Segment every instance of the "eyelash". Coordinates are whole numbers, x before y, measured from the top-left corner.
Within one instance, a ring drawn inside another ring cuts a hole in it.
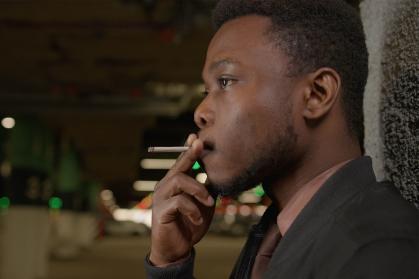
[[[220,78],[217,80],[219,85],[221,89],[224,89],[230,85],[231,85],[231,84],[234,80],[230,78]],[[225,82],[226,84],[224,85],[223,83]]]
[[[219,87],[223,90],[225,90],[228,86],[232,85],[232,84],[235,80],[236,79],[228,78],[218,78],[217,80]],[[208,92],[210,91],[206,90],[201,93],[205,96],[206,96],[210,93]],[[225,85],[222,83],[226,83]]]

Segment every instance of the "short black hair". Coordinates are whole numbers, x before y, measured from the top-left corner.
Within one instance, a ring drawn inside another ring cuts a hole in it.
[[[330,67],[337,71],[341,78],[343,90],[342,99],[345,116],[349,132],[358,139],[362,149],[363,147],[364,130],[363,117],[363,96],[368,73],[368,55],[362,23],[358,11],[347,3],[341,0],[220,0],[217,4],[213,13],[213,19],[216,29],[220,28],[227,21],[246,15],[258,15],[265,16],[271,19],[272,25],[268,33],[276,45],[284,51],[290,60],[290,75],[297,75],[311,72],[321,67]]]

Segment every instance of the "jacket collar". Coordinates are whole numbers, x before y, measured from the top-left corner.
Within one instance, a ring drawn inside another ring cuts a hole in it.
[[[339,207],[356,194],[372,183],[376,182],[376,178],[373,171],[371,158],[364,156],[351,161],[344,166],[328,179],[319,191],[313,197],[300,213],[281,240],[272,257],[271,264],[277,265],[287,259],[291,259],[294,253],[301,251],[315,239],[316,234],[333,215]]]

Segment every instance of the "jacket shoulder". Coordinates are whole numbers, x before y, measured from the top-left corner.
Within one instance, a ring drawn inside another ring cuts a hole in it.
[[[315,256],[313,262],[315,278],[344,278],[340,272],[344,271],[351,267],[349,274],[355,274],[354,272],[365,272],[370,269],[374,274],[385,267],[388,261],[394,262],[398,259],[404,259],[403,264],[409,265],[405,269],[415,274],[416,264],[411,264],[412,260],[416,263],[419,253],[419,211],[412,205],[402,198],[397,189],[391,183],[380,183],[376,182],[356,194],[333,213],[333,220],[329,222],[321,229],[311,250]],[[370,278],[365,276],[359,276],[359,278]],[[394,277],[379,277],[383,278],[396,278]],[[399,272],[401,268],[395,267]],[[359,259],[364,259],[360,264]],[[407,276],[403,278],[412,278]]]
[[[366,187],[351,199],[346,202],[336,213],[334,223],[344,235],[356,243],[361,244],[377,240],[390,239],[419,239],[419,212],[414,206],[403,199],[398,191],[392,183],[388,182],[378,182]]]

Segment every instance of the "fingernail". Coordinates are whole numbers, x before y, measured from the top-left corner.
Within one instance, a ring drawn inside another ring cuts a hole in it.
[[[193,142],[193,140],[195,136],[195,134],[190,134],[187,139],[186,142],[186,146],[191,146]]]
[[[210,196],[208,196],[207,201],[210,206],[213,206],[214,204],[214,199]]]
[[[197,147],[195,147],[199,144],[197,140],[194,140],[192,143],[191,148],[196,150]]]

